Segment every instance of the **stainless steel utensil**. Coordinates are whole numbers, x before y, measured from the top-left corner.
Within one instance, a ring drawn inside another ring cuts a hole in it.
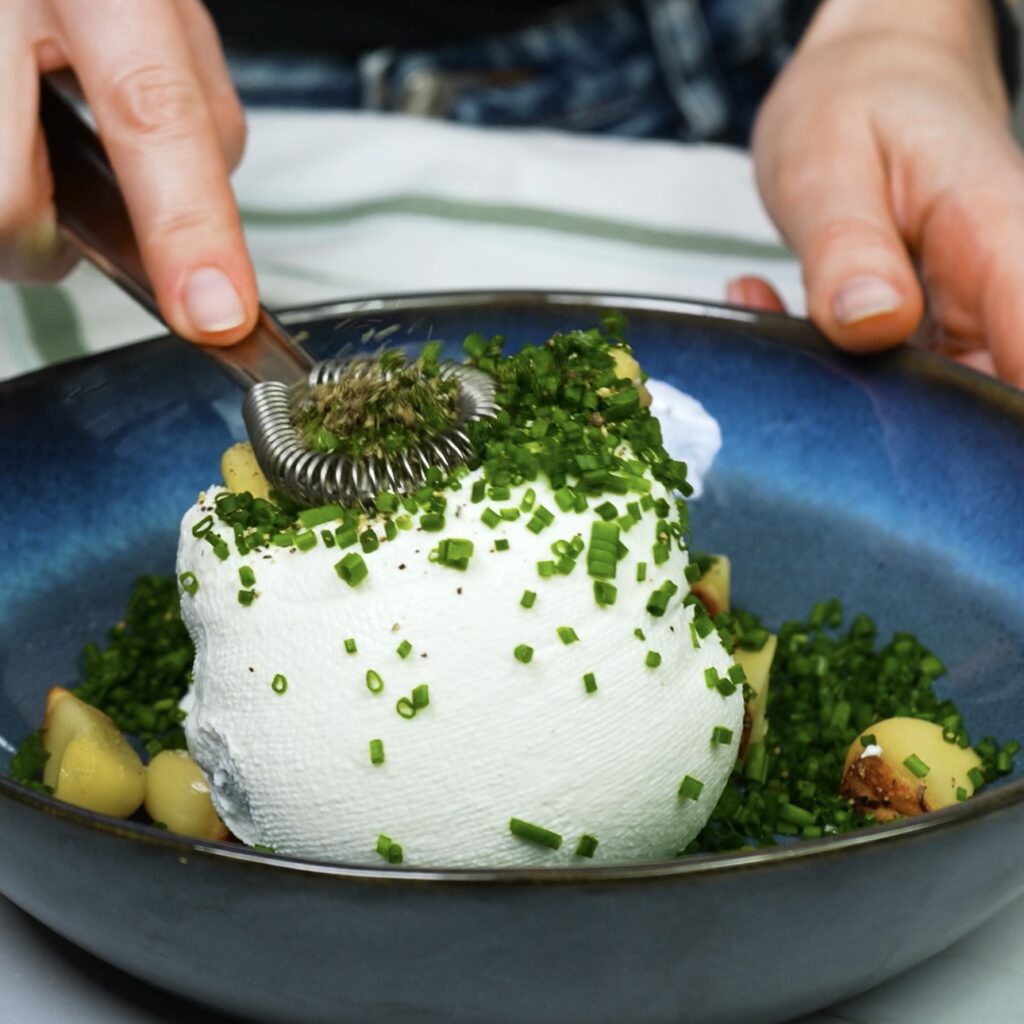
[[[431,466],[447,472],[472,458],[472,445],[463,428],[469,421],[495,415],[494,381],[485,373],[451,362],[442,364],[441,373],[459,383],[459,415],[452,428],[410,449],[384,457],[355,458],[308,449],[292,422],[292,410],[308,388],[335,381],[349,373],[364,373],[374,364],[371,358],[339,359],[316,363],[292,341],[271,313],[261,304],[255,329],[238,343],[225,347],[201,346],[246,392],[242,411],[256,458],[274,488],[284,496],[308,506],[335,501],[347,505],[368,503],[384,488],[404,495],[422,484]],[[40,111],[54,182],[54,197],[58,221],[64,237],[109,278],[158,319],[163,319],[144,267],[123,196],[99,137],[60,88],[45,76],[41,81]]]

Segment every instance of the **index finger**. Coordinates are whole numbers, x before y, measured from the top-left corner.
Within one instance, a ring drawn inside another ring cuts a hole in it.
[[[56,0],[55,6],[65,32],[71,62],[80,79],[126,201],[147,270],[166,321],[179,335],[207,343],[229,343],[243,337],[255,319],[257,302],[255,282],[217,133],[175,4],[164,0]]]

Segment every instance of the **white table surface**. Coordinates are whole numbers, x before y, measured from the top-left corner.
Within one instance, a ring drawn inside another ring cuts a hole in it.
[[[222,1015],[204,1011],[132,979],[63,941],[0,897],[0,1021],[22,1024],[190,1024],[239,1024]],[[797,1024],[965,1024],[970,1021],[984,1021],[988,1024],[1024,1024],[1024,899],[1019,899],[978,931],[915,969],[859,997],[801,1019]]]

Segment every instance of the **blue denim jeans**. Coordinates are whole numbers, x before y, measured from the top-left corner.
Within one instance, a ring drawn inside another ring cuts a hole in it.
[[[791,51],[795,31],[793,0],[613,0],[566,8],[527,27],[507,34],[423,51],[377,50],[352,61],[327,55],[277,56],[230,54],[232,71],[244,99],[248,104],[406,111],[477,125],[534,126],[642,137],[746,143],[759,101]]]

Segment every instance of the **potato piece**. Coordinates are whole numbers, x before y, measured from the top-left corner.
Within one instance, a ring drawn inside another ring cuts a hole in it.
[[[709,614],[713,617],[723,611],[728,612],[730,608],[730,590],[731,564],[729,558],[723,555],[716,555],[710,568],[692,586],[693,593],[701,600]]]
[[[627,349],[615,347],[609,350],[615,364],[615,369],[618,376],[632,381],[640,393],[640,406],[646,408],[650,406],[652,398],[643,381],[643,375],[640,365],[633,355]]]
[[[956,804],[959,790],[968,797],[973,795],[975,787],[969,776],[972,769],[981,769],[981,760],[975,751],[945,741],[941,724],[905,717],[896,717],[875,723],[864,732],[874,736],[876,746],[865,749],[859,736],[851,746],[846,757],[840,792],[852,800],[861,812],[871,813],[880,821],[912,816]],[[905,762],[915,756],[928,770],[920,778]]]
[[[734,661],[743,668],[748,684],[754,692],[754,696],[747,706],[745,724],[749,721],[749,729],[745,728],[743,740],[741,744],[740,757],[745,756],[748,745],[763,741],[766,735],[768,723],[766,715],[771,666],[777,647],[778,637],[770,633],[761,651],[751,651],[736,647],[734,654]]]
[[[147,769],[146,811],[154,821],[164,824],[170,831],[198,838],[226,840],[231,834],[218,817],[211,800],[209,787],[200,769],[187,752],[178,750],[165,750],[152,759]]]
[[[54,687],[48,695],[43,727],[43,745],[50,755],[44,769],[44,783],[52,787],[57,798],[83,808],[121,818],[131,816],[143,802],[146,786],[145,770],[139,758],[112,720],[102,712],[80,700],[66,689]]]
[[[270,499],[270,484],[260,468],[251,445],[247,441],[232,446],[223,453],[221,464],[221,471],[227,490],[234,492],[249,492],[256,498]]]

